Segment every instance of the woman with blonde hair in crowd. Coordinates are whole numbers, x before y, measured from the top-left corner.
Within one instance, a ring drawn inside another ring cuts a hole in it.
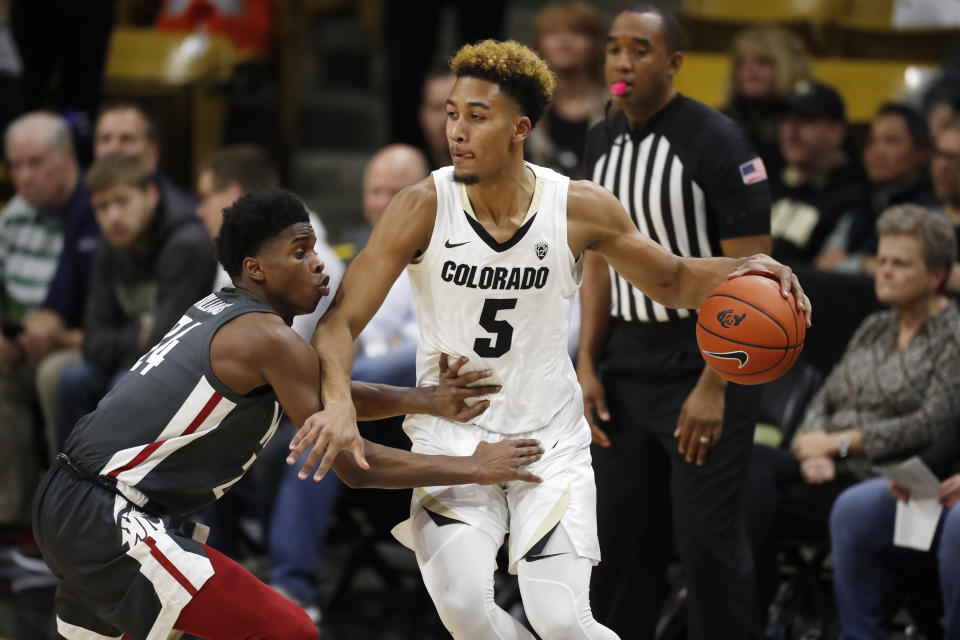
[[[557,76],[557,84],[552,103],[528,139],[526,149],[528,159],[536,164],[546,165],[568,176],[574,174],[579,164],[589,127],[603,118],[606,93],[603,84],[602,68],[604,55],[605,26],[596,9],[586,2],[559,2],[546,5],[537,16],[534,47],[543,57]]]
[[[784,99],[798,81],[811,79],[811,65],[809,53],[803,41],[795,34],[781,27],[769,25],[749,28],[739,32],[732,42],[730,50],[730,72],[728,106],[724,112],[739,124],[763,160],[770,175],[784,166],[778,143],[778,128],[784,114]]]

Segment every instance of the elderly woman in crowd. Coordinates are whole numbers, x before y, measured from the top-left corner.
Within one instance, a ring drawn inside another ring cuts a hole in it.
[[[774,590],[776,575],[776,539],[782,535],[827,540],[830,508],[841,491],[873,475],[873,464],[903,459],[924,448],[960,418],[960,311],[942,292],[958,249],[953,230],[946,218],[915,205],[900,205],[886,210],[878,221],[879,246],[875,288],[877,298],[891,309],[868,316],[852,338],[842,358],[812,400],[791,451],[759,445],[755,447],[747,488],[747,520],[760,580],[761,595],[768,600]]]

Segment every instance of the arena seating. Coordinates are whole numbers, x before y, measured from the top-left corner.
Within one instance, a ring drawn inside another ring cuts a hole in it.
[[[192,182],[192,166],[221,146],[225,109],[225,100],[221,90],[230,78],[238,58],[229,42],[220,37],[196,34],[179,34],[121,25],[113,31],[106,65],[104,93],[106,98],[121,98],[134,99],[146,106],[157,121],[162,147],[167,151],[163,164],[180,169],[170,173],[186,185]],[[181,123],[190,123],[190,128],[184,128]]]
[[[759,24],[776,23],[793,31],[803,38],[812,52],[819,55],[914,60],[940,61],[945,57],[951,40],[960,34],[960,30],[948,28],[900,28],[893,25],[894,0],[770,0],[764,4],[745,0],[685,0],[680,17],[692,50],[703,51],[725,51],[735,33],[743,27]]]
[[[915,65],[902,60],[881,60],[850,58],[823,57],[813,59],[815,77],[836,88],[843,96],[846,103],[849,121],[854,124],[866,123],[872,118],[878,106],[904,92],[910,85],[934,70],[935,66],[928,64]],[[684,56],[683,66],[675,82],[678,91],[717,108],[721,108],[727,103],[727,85],[729,74],[729,61],[725,53],[686,52]]]

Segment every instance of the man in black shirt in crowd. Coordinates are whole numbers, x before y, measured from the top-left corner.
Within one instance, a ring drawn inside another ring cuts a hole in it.
[[[727,383],[706,367],[695,342],[696,310],[667,310],[607,268],[601,257],[589,252],[582,290],[583,316],[578,367],[588,421],[594,430],[593,459],[596,477],[599,538],[604,557],[593,573],[591,599],[596,618],[627,638],[652,638],[665,593],[667,562],[671,554],[670,512],[687,581],[687,608],[691,638],[744,639],[760,637],[753,570],[740,515],[740,497],[752,444],[759,390]],[[620,13],[609,30],[606,52],[606,79],[614,91],[622,90],[614,102],[622,109],[590,131],[585,152],[584,175],[616,194],[642,233],[680,256],[742,256],[769,251],[769,195],[764,166],[733,121],[698,102],[675,93],[672,80],[682,64],[680,29],[674,17],[654,7],[639,7]]]
[[[863,152],[863,165],[868,182],[867,199],[864,205],[842,222],[836,237],[830,241],[831,247],[818,259],[818,267],[873,274],[876,268],[877,234],[874,226],[880,214],[890,207],[899,204],[913,204],[933,208],[939,204],[930,179],[928,167],[932,149],[932,143],[926,120],[918,111],[908,105],[897,103],[886,103],[879,108],[870,128]]]
[[[95,408],[100,398],[112,385],[116,377],[161,339],[167,330],[193,302],[210,292],[215,274],[214,252],[206,232],[187,203],[163,200],[153,172],[140,158],[114,152],[97,160],[87,174],[86,184],[102,234],[95,257],[84,321],[83,361],[66,367],[60,379],[60,400],[57,425],[61,445],[78,419]]]
[[[831,233],[843,217],[862,207],[865,201],[865,181],[860,170],[844,151],[844,142],[846,137],[845,106],[842,98],[832,87],[805,80],[798,82],[787,98],[787,114],[779,128],[780,150],[787,163],[783,170],[771,176],[771,191],[773,202],[771,214],[771,233],[773,240],[773,253],[778,259],[795,265],[813,263]]]

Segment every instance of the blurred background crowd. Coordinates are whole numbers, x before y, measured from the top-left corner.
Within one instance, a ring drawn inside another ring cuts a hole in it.
[[[79,417],[92,410],[114,381],[168,330],[189,304],[229,282],[213,258],[222,209],[246,193],[281,185],[294,191],[308,205],[332,289],[394,194],[450,162],[445,135],[446,97],[454,81],[445,62],[462,43],[510,37],[535,47],[558,76],[555,99],[526,145],[528,159],[579,179],[587,130],[611,114],[603,68],[606,28],[626,3],[608,0],[590,2],[391,0],[0,0],[0,128],[4,133],[0,180],[0,632],[0,638],[53,638],[52,589],[56,582],[35,551],[29,527],[31,492]],[[836,366],[864,317],[894,303],[875,294],[880,215],[894,205],[919,205],[960,226],[960,7],[935,0],[665,0],[657,5],[676,13],[685,32],[684,63],[674,81],[678,91],[722,111],[740,125],[765,165],[770,184],[773,256],[795,267],[815,307],[799,378],[791,380],[789,416],[771,395],[774,440],[764,440],[787,451],[809,395]],[[211,542],[306,608],[328,638],[445,638],[411,557],[389,538],[389,528],[407,515],[408,493],[346,490],[331,473],[320,483],[300,482],[282,461],[294,427],[286,425],[248,476],[201,518],[214,527]],[[833,598],[828,521],[822,520],[822,535],[780,547],[764,587],[770,637],[827,637],[838,630]],[[357,344],[356,379],[412,386],[417,333],[409,282],[402,276]],[[937,637],[942,610],[896,609],[895,628],[907,637]],[[680,637],[684,578],[676,575],[659,630],[660,637]],[[360,425],[367,437],[397,446],[408,446],[396,420]],[[939,602],[935,567],[918,579],[917,602]],[[504,574],[497,599],[515,611],[520,606],[516,586]],[[308,338],[326,302],[313,315],[299,319],[294,328]],[[944,293],[960,294],[960,267],[953,263]]]

